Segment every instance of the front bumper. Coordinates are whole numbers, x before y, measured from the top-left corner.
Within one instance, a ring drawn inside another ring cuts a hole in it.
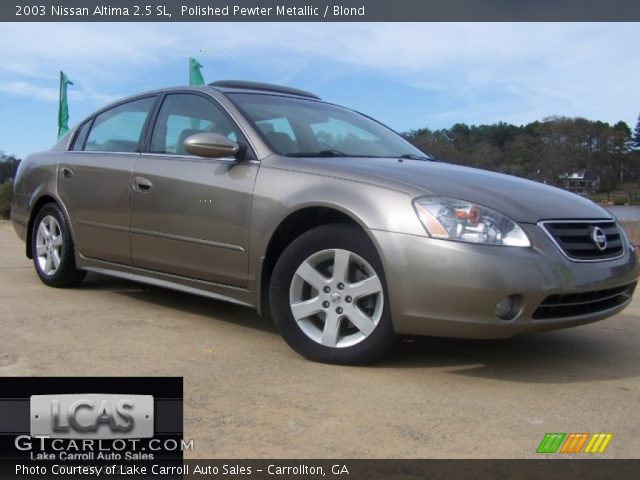
[[[380,253],[385,271],[394,328],[398,334],[440,336],[466,338],[505,338],[520,334],[564,328],[596,321],[618,313],[629,303],[630,298],[613,305],[604,303],[596,304],[594,309],[580,308],[568,316],[566,310],[558,318],[534,318],[534,313],[550,295],[599,291],[633,285],[638,275],[635,252],[627,245],[623,256],[615,260],[589,263],[575,262],[567,260],[537,225],[522,225],[532,242],[532,248],[477,245],[374,230],[368,231]],[[496,315],[496,304],[507,295],[518,295],[522,301],[517,316],[509,321],[500,320]]]

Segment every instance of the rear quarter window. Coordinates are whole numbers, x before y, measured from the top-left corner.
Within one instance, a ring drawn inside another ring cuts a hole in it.
[[[73,143],[70,150],[79,151],[83,150],[86,142],[87,138],[93,119],[90,119],[83,124],[78,131],[76,135]]]

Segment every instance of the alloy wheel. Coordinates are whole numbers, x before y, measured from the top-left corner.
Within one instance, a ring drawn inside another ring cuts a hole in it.
[[[361,342],[373,333],[382,316],[384,297],[382,284],[373,267],[359,255],[344,249],[327,249],[315,253],[307,258],[297,269],[292,280],[289,293],[290,306],[294,318],[304,334],[314,341],[327,347],[340,348],[349,347]]]
[[[63,242],[63,238],[60,226],[57,220],[51,215],[44,216],[38,226],[36,238],[36,252],[39,268],[45,275],[52,276],[58,271],[61,261]]]

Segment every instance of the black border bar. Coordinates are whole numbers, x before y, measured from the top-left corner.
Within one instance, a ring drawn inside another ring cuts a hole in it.
[[[636,0],[394,0],[191,0],[3,0],[0,4],[0,22],[7,22],[636,22],[640,21],[640,2]]]
[[[93,463],[31,462],[31,467],[40,469],[40,473],[26,474],[17,474],[16,467],[23,464],[18,461],[0,461],[0,478],[42,479],[65,478],[54,474],[53,469],[55,465],[88,469],[102,467],[102,473],[99,477],[87,474],[73,474],[75,479],[94,478],[108,479],[113,478],[148,478],[208,479],[221,478],[227,480],[239,479],[246,480],[325,480],[329,479],[344,480],[414,480],[488,480],[503,479],[526,480],[614,480],[638,479],[640,474],[640,460],[595,460],[591,459],[569,460],[367,460],[334,459],[262,460],[228,459],[224,460],[201,460],[136,462],[121,464],[107,462]],[[122,469],[136,470],[136,475],[121,475]],[[173,467],[170,475],[160,472],[162,466]],[[105,474],[105,469],[115,467],[118,473],[114,475]]]

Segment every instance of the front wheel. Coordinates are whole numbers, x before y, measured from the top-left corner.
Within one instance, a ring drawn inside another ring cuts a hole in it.
[[[371,362],[387,352],[394,343],[395,336],[392,326],[385,278],[380,260],[374,246],[363,231],[348,225],[337,224],[317,227],[301,235],[283,252],[274,269],[270,287],[270,300],[272,313],[275,323],[286,342],[299,353],[312,360],[329,363],[346,364],[359,364]]]
[[[73,241],[64,215],[60,208],[54,203],[49,203],[42,207],[38,213],[33,224],[33,230],[31,236],[31,250],[36,271],[43,283],[53,287],[66,287],[79,284],[87,273],[82,270],[78,270],[75,265]]]

